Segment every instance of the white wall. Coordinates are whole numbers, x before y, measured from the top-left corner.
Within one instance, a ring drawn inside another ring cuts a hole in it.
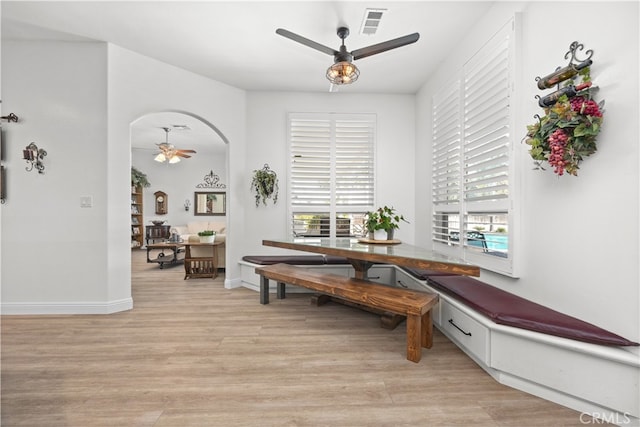
[[[294,93],[250,92],[247,101],[247,173],[260,168],[266,163],[278,174],[280,191],[278,203],[256,207],[252,193],[248,191],[251,175],[246,176],[247,190],[243,190],[243,202],[246,207],[246,216],[243,245],[246,254],[284,253],[280,250],[261,246],[262,238],[284,238],[290,235],[287,218],[287,171],[288,165],[287,114],[291,112],[375,113],[377,117],[376,173],[376,205],[392,205],[409,220],[410,224],[402,224],[395,237],[411,244],[414,234],[414,163],[413,158],[415,134],[415,111],[414,95],[363,95],[340,93],[313,94],[309,93]]]
[[[2,307],[29,302],[32,306],[58,304],[68,305],[104,304],[108,301],[104,278],[107,274],[106,255],[107,224],[106,209],[107,168],[104,159],[107,153],[107,81],[106,74],[107,52],[106,45],[97,43],[35,43],[3,42],[2,79],[4,111],[15,112],[21,121],[3,126],[7,172],[7,201],[2,206]],[[44,159],[45,173],[26,172],[21,150],[32,141],[49,153]],[[92,195],[94,208],[80,208],[80,196]]]
[[[418,180],[430,186],[431,138],[431,98],[440,84],[516,10],[522,9],[522,47],[519,51],[522,74],[516,77],[516,96],[513,103],[517,126],[514,130],[515,159],[521,180],[521,239],[517,254],[523,261],[520,280],[482,271],[482,280],[560,311],[597,325],[635,341],[640,341],[639,297],[639,155],[638,64],[639,58],[638,3],[584,2],[556,2],[550,10],[550,4],[532,2],[524,4],[500,3],[472,29],[464,42],[439,69],[437,75],[428,81],[417,96],[417,118],[416,163],[428,166],[422,170],[416,166]],[[519,143],[526,133],[526,125],[534,122],[533,114],[542,113],[534,96],[540,93],[535,83],[535,77],[545,75],[568,62],[563,58],[571,42],[577,40],[593,52],[592,80],[601,88],[597,100],[606,99],[603,128],[598,138],[598,152],[583,161],[578,177],[566,176],[558,178],[550,171],[535,171],[525,143]],[[418,218],[416,242],[429,246],[429,191],[417,191]],[[550,20],[552,30],[545,29]]]
[[[245,95],[242,91],[111,45],[95,43],[45,42],[11,42],[2,40],[2,64],[3,110],[16,112],[22,120],[4,128],[7,145],[8,199],[2,207],[2,308],[4,313],[102,313],[131,308],[130,211],[130,123],[146,114],[165,111],[188,112],[210,123],[228,142],[226,166],[233,162],[239,171],[243,169],[245,137]],[[228,229],[242,229],[243,208],[232,189],[244,187],[243,174],[230,172],[224,179],[228,186],[227,211],[234,216],[228,222]],[[48,151],[45,175],[25,172],[21,149],[33,140]],[[80,208],[80,196],[93,196],[93,208]],[[240,253],[230,241],[227,246],[227,254]]]

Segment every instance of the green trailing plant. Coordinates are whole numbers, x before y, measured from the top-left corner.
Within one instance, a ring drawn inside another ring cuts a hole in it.
[[[275,171],[271,170],[266,163],[263,168],[258,170],[254,170],[251,185],[251,190],[254,192],[256,207],[260,206],[260,202],[266,206],[267,204],[267,199],[273,199],[273,204],[277,203],[278,193],[279,188],[277,175]]]
[[[216,235],[216,232],[212,230],[204,230],[197,233],[199,237],[211,236]]]
[[[146,188],[151,186],[150,182],[148,180],[147,175],[132,166],[131,169],[131,181],[132,185],[136,187],[140,186],[141,187]]]
[[[393,207],[384,206],[366,214],[365,226],[368,232],[372,232],[376,230],[384,230],[388,232],[395,229],[399,228],[400,220],[409,223],[402,214],[398,214]]]

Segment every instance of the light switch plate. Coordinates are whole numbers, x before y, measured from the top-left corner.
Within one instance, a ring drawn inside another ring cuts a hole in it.
[[[80,207],[84,208],[88,208],[92,207],[93,201],[92,196],[81,196],[80,199]]]

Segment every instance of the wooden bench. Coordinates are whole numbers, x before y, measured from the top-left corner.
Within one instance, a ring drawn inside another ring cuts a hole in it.
[[[432,348],[432,324],[431,309],[438,301],[438,295],[375,284],[368,281],[328,273],[324,273],[286,264],[275,264],[255,268],[255,272],[261,276],[260,293],[260,304],[269,304],[269,279],[277,282],[277,299],[285,299],[285,283],[310,289],[355,304],[406,316],[407,330],[407,359],[414,362],[420,362],[423,347]]]

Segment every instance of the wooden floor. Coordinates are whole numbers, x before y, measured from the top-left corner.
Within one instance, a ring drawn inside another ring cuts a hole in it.
[[[379,318],[373,314],[332,303],[319,307],[310,306],[308,296],[294,294],[265,306],[259,304],[259,293],[245,289],[226,290],[223,286],[224,274],[215,279],[183,280],[184,270],[181,264],[160,270],[157,264],[146,264],[143,250],[133,252],[133,310],[110,315],[44,316],[2,316],[1,417],[2,426],[316,426],[584,426],[579,413],[497,383],[437,330],[432,350],[425,349],[420,364],[406,361],[404,325],[392,331],[379,328]]]

